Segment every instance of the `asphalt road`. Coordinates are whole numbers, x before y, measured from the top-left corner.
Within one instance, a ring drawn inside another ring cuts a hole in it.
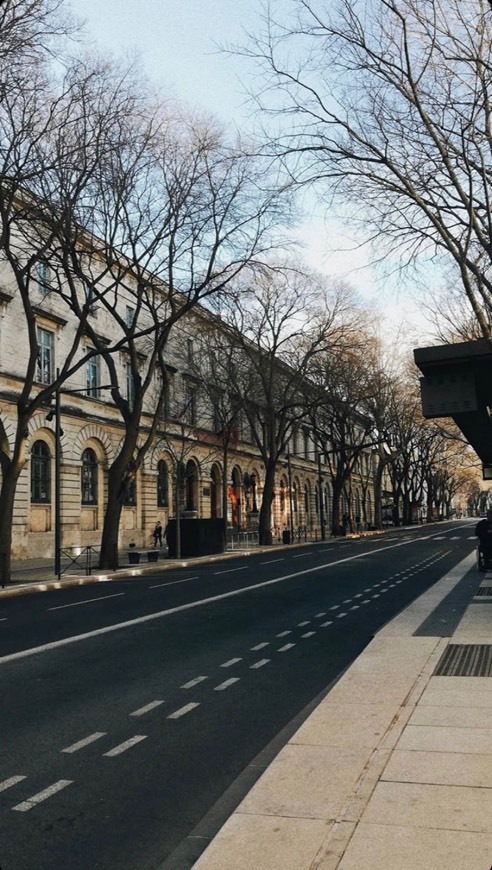
[[[0,600],[0,700],[2,736],[0,754],[0,870],[96,870],[151,870],[190,867],[214,832],[301,719],[386,622],[457,564],[474,547],[473,522],[456,522],[392,532],[377,538],[297,546],[153,575]]]

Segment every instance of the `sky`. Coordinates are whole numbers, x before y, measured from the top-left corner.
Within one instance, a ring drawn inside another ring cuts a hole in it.
[[[149,78],[163,93],[217,118],[227,127],[245,130],[251,123],[251,108],[246,95],[247,88],[255,86],[252,68],[246,60],[218,50],[220,45],[245,42],[245,32],[255,33],[261,25],[262,0],[78,0],[72,7],[77,16],[85,19],[89,43],[118,56],[136,51]],[[377,305],[395,329],[403,324],[412,346],[424,328],[418,303],[408,298],[408,293],[399,294],[398,282],[382,277],[381,271],[371,266],[371,251],[357,248],[357,239],[348,230],[323,213],[323,208],[311,199],[297,231],[297,237],[303,247],[303,255],[308,265],[329,276],[345,279],[368,301]]]

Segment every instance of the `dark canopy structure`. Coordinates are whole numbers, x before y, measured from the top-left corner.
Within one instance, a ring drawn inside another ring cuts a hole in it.
[[[475,451],[482,462],[484,479],[492,479],[492,350],[485,338],[473,341],[414,349],[414,360],[424,376],[421,379],[421,393],[423,413],[426,418],[451,417]]]

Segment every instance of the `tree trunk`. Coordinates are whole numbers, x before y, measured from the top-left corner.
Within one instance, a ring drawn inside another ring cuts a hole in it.
[[[0,581],[2,588],[6,584],[10,582],[11,565],[13,512],[17,485],[19,476],[22,469],[22,464],[18,462],[11,462],[3,476],[0,498]]]
[[[99,568],[113,570],[118,567],[118,550],[119,530],[122,507],[121,484],[122,476],[120,470],[121,462],[120,464],[119,457],[109,470],[108,477],[108,497],[104,519],[102,535]]]
[[[274,487],[276,466],[273,464],[265,467],[265,477],[262,501],[259,516],[259,545],[268,545],[272,544],[271,516],[271,510],[274,493]]]

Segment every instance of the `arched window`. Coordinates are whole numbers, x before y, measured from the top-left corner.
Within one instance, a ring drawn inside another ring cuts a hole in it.
[[[50,451],[48,445],[43,441],[39,440],[34,443],[31,452],[31,502],[36,503],[51,503],[51,477],[50,473],[51,459]]]
[[[98,502],[98,466],[96,454],[92,448],[86,448],[82,454],[81,492],[81,502],[85,505],[96,505]]]
[[[157,478],[157,503],[158,507],[169,507],[169,494],[168,487],[169,489],[168,468],[166,462],[163,460],[159,460],[157,468],[158,473]]]

